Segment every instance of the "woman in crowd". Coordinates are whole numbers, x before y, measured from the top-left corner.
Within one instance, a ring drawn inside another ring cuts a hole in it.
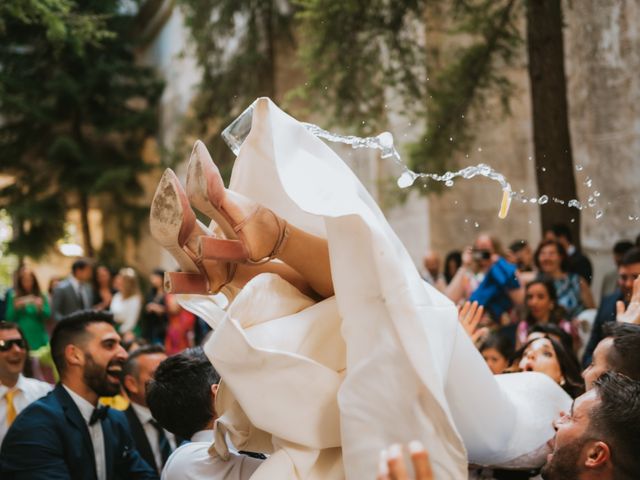
[[[166,327],[166,333],[164,341],[164,345],[167,355],[172,355],[180,352],[187,348],[194,346],[195,334],[194,330],[196,319],[195,315],[181,307],[178,303],[175,295],[167,294],[165,296],[166,313],[168,318],[168,323]]]
[[[7,293],[7,301],[6,320],[18,324],[23,332],[31,350],[36,350],[48,344],[49,340],[46,330],[46,323],[51,314],[49,303],[46,295],[42,293],[34,273],[29,267],[23,265],[14,273],[14,288]]]
[[[94,304],[93,309],[98,310],[109,310],[114,293],[112,282],[112,274],[110,269],[104,265],[100,265],[95,268],[94,273],[93,282]]]
[[[511,340],[505,335],[501,335],[496,333],[490,333],[480,345],[479,350],[493,374],[501,374],[510,366],[514,353],[514,352]]]
[[[530,371],[544,373],[558,383],[573,399],[584,393],[584,382],[581,376],[577,361],[572,357],[572,353],[566,351],[561,343],[549,337],[532,339],[523,347],[521,359],[518,365],[519,371]]]
[[[450,251],[446,256],[444,264],[444,274],[445,280],[447,285],[450,284],[455,275],[462,264],[462,254],[459,250]]]
[[[581,277],[575,273],[567,272],[566,267],[568,257],[564,248],[560,243],[554,240],[545,240],[540,243],[535,253],[535,263],[539,271],[539,278],[546,276],[552,279],[557,294],[558,304],[565,309],[570,319],[574,318],[581,312],[586,309],[590,309],[595,307],[593,297],[587,282]]]
[[[142,298],[137,275],[132,268],[123,268],[118,273],[117,287],[118,291],[113,297],[110,308],[117,324],[119,333],[126,339],[133,337],[138,336],[138,322],[142,306]]]
[[[527,342],[527,338],[534,326],[553,324],[558,326],[572,336],[574,335],[574,330],[570,321],[565,318],[565,309],[559,305],[554,283],[550,278],[542,278],[528,283],[525,290],[525,318],[518,323],[516,337],[516,348],[520,348]]]
[[[167,316],[164,286],[164,271],[156,268],[151,274],[149,278],[151,288],[145,299],[143,332],[143,336],[148,339],[151,343],[164,345],[168,321]]]

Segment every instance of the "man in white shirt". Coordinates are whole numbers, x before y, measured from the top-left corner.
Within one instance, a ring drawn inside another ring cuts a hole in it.
[[[193,348],[168,358],[159,365],[152,379],[147,386],[147,403],[154,417],[168,430],[180,437],[188,438],[192,441],[177,448],[166,463],[162,473],[162,480],[242,480],[249,479],[253,473],[260,465],[262,460],[232,453],[227,461],[219,457],[210,455],[209,450],[213,442],[213,428],[216,417],[214,406],[217,389],[220,378],[201,348]]]
[[[32,402],[45,395],[54,387],[50,384],[31,378],[25,377],[22,373],[27,357],[27,345],[23,334],[17,324],[9,322],[0,321],[0,446],[7,431],[19,413],[27,407]]]
[[[0,452],[0,479],[5,480],[49,480],[53,478],[73,480],[125,480],[151,480],[159,478],[157,473],[143,460],[135,449],[124,413],[98,406],[98,397],[116,395],[120,389],[120,376],[127,354],[122,347],[110,313],[86,310],[67,316],[56,325],[51,340],[52,357],[62,380],[50,394],[30,404],[13,423],[4,440]]]
[[[168,357],[160,345],[152,345],[139,348],[131,353],[123,368],[122,383],[128,395],[130,402],[130,406],[125,412],[136,447],[144,460],[160,472],[163,466],[176,446],[173,434],[164,430],[153,417],[146,403],[146,384],[152,377],[159,364]]]

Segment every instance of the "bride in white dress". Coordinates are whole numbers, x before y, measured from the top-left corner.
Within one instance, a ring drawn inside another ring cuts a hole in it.
[[[216,402],[218,419],[212,454],[227,457],[225,436],[239,449],[271,453],[251,479],[374,479],[379,451],[393,443],[420,440],[429,452],[436,479],[466,479],[468,463],[508,467],[535,467],[543,465],[553,433],[552,422],[572,401],[562,389],[544,374],[526,373],[493,376],[459,324],[454,304],[422,280],[404,247],[356,176],[329,147],[266,98],[255,102],[251,131],[242,145],[233,170],[229,190],[225,191],[202,143],[196,144],[189,169],[186,195],[170,172],[165,174],[154,199],[151,215],[151,232],[178,259],[183,272],[168,277],[174,291],[205,293],[221,290],[230,300],[225,312],[213,295],[180,295],[181,304],[210,323],[215,330],[204,349],[223,379]],[[194,220],[188,202],[215,220],[222,231],[213,232]],[[257,267],[246,263],[263,259],[276,259]],[[267,245],[258,235],[259,230],[266,230]]]

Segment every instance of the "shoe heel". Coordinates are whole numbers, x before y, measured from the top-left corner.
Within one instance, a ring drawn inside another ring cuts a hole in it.
[[[184,272],[165,272],[164,283],[165,291],[176,294],[197,294],[206,295],[210,293],[207,278],[203,275],[198,273]]]
[[[217,223],[226,238],[236,239],[237,235],[232,226],[232,222],[216,207],[220,206],[226,194],[226,190],[219,171],[204,144],[199,139],[194,145],[187,169],[186,189],[189,202],[198,210]]]
[[[207,236],[201,236],[198,238],[197,251],[197,256],[203,260],[210,259],[222,260],[229,262],[245,263],[248,259],[248,255],[244,246],[240,240],[234,240],[220,239]]]

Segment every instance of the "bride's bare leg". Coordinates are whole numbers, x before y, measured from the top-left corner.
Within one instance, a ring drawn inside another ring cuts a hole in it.
[[[231,285],[240,289],[249,282],[254,277],[262,273],[273,273],[278,275],[298,289],[304,294],[315,299],[318,295],[302,275],[291,267],[283,263],[271,261],[262,265],[255,265],[239,264],[236,271],[233,279]]]
[[[327,240],[307,233],[289,224],[273,212],[239,193],[226,189],[219,171],[202,142],[198,141],[194,146],[188,168],[186,191],[191,204],[214,221],[220,228],[226,239],[207,237],[201,237],[201,247],[199,251],[201,257],[243,264],[255,264],[274,258],[278,258],[297,271],[317,294],[325,298],[334,294],[331,276]]]

